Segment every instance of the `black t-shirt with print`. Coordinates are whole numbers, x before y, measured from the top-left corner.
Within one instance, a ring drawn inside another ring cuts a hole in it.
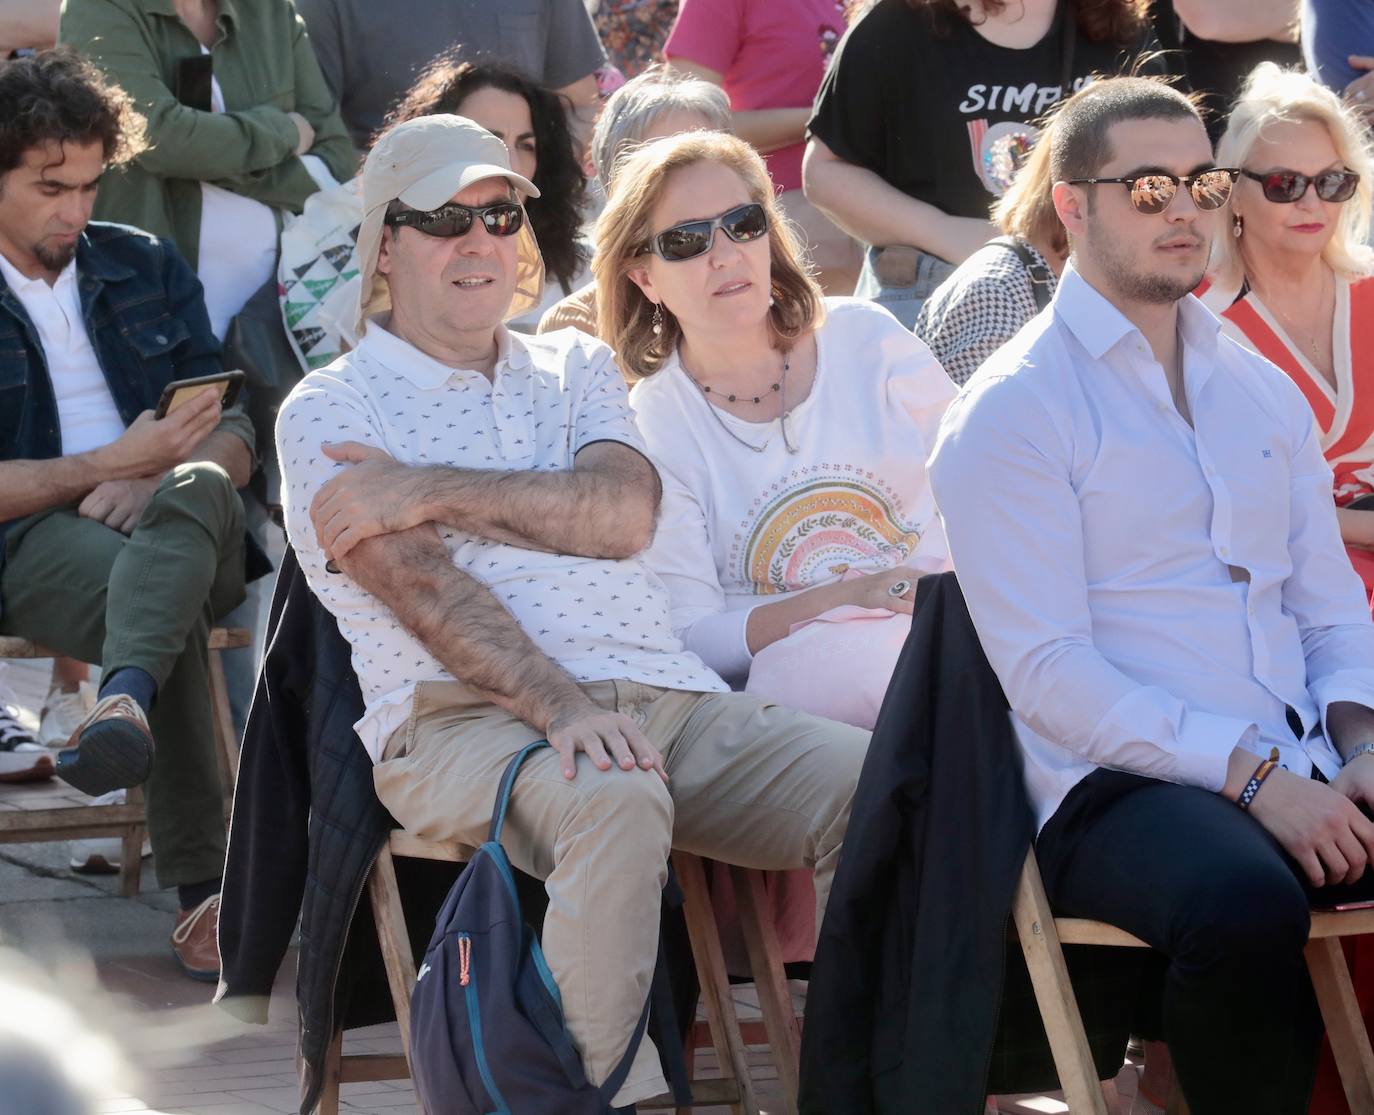
[[[1063,98],[1064,45],[1063,20],[1074,18],[1063,1],[1047,34],[1033,47],[1012,50],[989,42],[963,21],[951,22],[947,33],[937,30],[930,17],[899,0],[881,0],[845,34],[819,91],[808,129],[840,158],[874,171],[895,187],[952,215],[987,218],[991,203],[1002,194],[1037,133],[1032,123]],[[1069,93],[1082,86],[1091,75],[1112,75],[1129,69],[1138,54],[1153,47],[1153,34],[1145,27],[1138,43],[1124,49],[1118,42],[1092,42],[1078,32],[1075,23]]]

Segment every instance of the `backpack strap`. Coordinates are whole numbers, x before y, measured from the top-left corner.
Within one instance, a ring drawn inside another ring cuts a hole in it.
[[[1042,311],[1049,305],[1051,298],[1050,291],[1055,282],[1053,273],[1046,265],[1038,261],[1027,245],[1015,236],[999,236],[987,242],[990,245],[1000,247],[1016,256],[1025,269],[1032,284],[1032,294],[1038,311]]]
[[[608,1106],[627,1078],[647,1028],[653,997],[652,993],[646,1000],[645,1005],[625,1053],[621,1061],[597,1090],[603,1103]]]
[[[528,744],[510,760],[502,776],[497,793],[487,840],[493,843],[499,843],[514,783],[521,767],[531,754],[544,747],[551,746],[546,739],[539,739]]]

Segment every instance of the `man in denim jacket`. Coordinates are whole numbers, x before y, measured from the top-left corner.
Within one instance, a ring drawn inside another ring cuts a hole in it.
[[[148,782],[149,832],[161,884],[178,886],[181,910],[171,942],[178,959],[193,978],[218,979],[216,923],[224,849],[221,797],[206,690],[207,642],[211,622],[243,599],[244,533],[238,487],[247,482],[253,460],[252,427],[241,413],[221,411],[217,393],[208,391],[159,421],[152,411],[168,382],[217,372],[222,367],[197,278],[170,244],[132,228],[89,221],[99,177],[108,166],[133,156],[142,144],[142,123],[124,95],[75,54],[61,48],[0,67],[0,546],[0,633],[25,637],[103,669],[98,704],[56,759],[55,774],[86,793],[99,795]]]

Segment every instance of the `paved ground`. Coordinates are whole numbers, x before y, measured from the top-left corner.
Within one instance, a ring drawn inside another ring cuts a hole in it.
[[[107,1071],[97,1109],[102,1114],[157,1111],[166,1115],[284,1115],[297,1110],[294,1010],[291,999],[294,953],[279,974],[267,1026],[241,1025],[208,1003],[211,988],[185,978],[171,955],[167,941],[176,904],[174,892],[157,890],[149,859],[144,861],[142,894],[130,900],[118,897],[116,877],[77,876],[68,867],[68,845],[64,843],[0,845],[0,980],[8,972],[49,972],[65,986],[84,1023],[96,1031],[117,1034],[137,1075],[121,1085]],[[357,1115],[393,1115],[417,1111],[408,1081],[343,1085],[341,1110]],[[400,1051],[395,1024],[348,1034],[345,1051],[390,1053]],[[1068,1109],[1053,1096],[1004,1098],[1000,1110],[1021,1115],[1055,1115]],[[25,697],[46,680],[45,667],[11,665],[6,680]],[[764,1107],[776,1109],[772,1067],[764,1050],[751,1057]],[[1127,1065],[1118,1081],[1126,1115],[1135,1089],[1135,1069]],[[71,1034],[61,1033],[57,1042],[70,1050]],[[1134,1115],[1154,1115],[1155,1108],[1137,1106]],[[704,1115],[724,1115],[724,1108],[700,1109]],[[710,1056],[701,1056],[701,1068],[709,1070]]]

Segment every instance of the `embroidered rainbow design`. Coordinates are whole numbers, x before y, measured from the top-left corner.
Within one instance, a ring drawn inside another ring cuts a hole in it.
[[[787,489],[763,506],[742,541],[743,579],[752,585],[755,594],[777,594],[808,587],[842,574],[856,564],[874,570],[900,563],[914,550],[921,536],[916,528],[901,521],[890,498],[875,486],[856,480],[827,478]]]

